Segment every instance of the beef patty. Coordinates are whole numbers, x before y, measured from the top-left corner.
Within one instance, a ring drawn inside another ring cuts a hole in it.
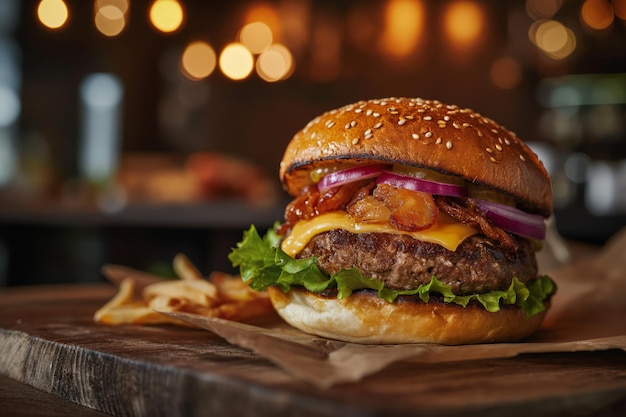
[[[508,289],[513,277],[517,277],[521,282],[527,282],[537,278],[537,266],[534,247],[528,239],[518,238],[517,251],[504,251],[491,239],[483,235],[475,235],[463,241],[455,251],[450,251],[439,245],[417,240],[405,235],[381,233],[370,233],[354,234],[341,229],[336,229],[316,235],[298,256],[300,258],[318,256],[318,266],[332,274],[355,266],[366,276],[382,280],[388,288],[400,290],[411,290],[428,283],[433,275],[442,282],[450,286],[453,292],[458,295]]]

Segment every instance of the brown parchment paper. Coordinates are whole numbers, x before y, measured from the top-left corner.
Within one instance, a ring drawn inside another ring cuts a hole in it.
[[[355,382],[370,374],[376,373],[392,363],[405,360],[428,363],[511,357],[524,353],[586,351],[615,349],[626,350],[626,230],[616,234],[601,251],[580,251],[570,263],[552,262],[556,267],[546,272],[557,282],[558,292],[541,330],[524,342],[450,346],[430,344],[382,345],[363,345],[336,341],[306,334],[291,327],[276,317],[268,317],[256,323],[242,323],[181,313],[164,313],[215,333],[231,343],[253,351],[271,361],[295,377],[324,389],[339,383]],[[568,250],[558,246],[557,250]]]

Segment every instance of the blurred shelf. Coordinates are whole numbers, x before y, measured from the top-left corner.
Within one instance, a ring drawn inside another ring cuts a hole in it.
[[[269,227],[276,221],[282,219],[285,205],[278,204],[270,206],[256,206],[238,201],[215,201],[191,204],[135,204],[129,205],[118,211],[109,212],[83,207],[72,207],[56,204],[35,204],[23,205],[15,204],[9,205],[0,203],[0,223],[18,223],[36,225],[63,226],[133,226],[156,227],[215,228],[219,229],[246,228],[251,224],[255,224],[260,227]]]
[[[556,209],[554,214],[556,222],[557,229],[561,235],[568,239],[593,243],[596,244],[603,244],[622,228],[626,227],[626,214],[614,214],[601,216],[594,215],[584,208],[578,207],[563,209]]]

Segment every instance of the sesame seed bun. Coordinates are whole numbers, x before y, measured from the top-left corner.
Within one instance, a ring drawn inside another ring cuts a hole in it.
[[[380,161],[431,169],[446,174],[459,176],[475,184],[498,190],[515,198],[518,207],[548,217],[553,209],[551,185],[548,173],[536,155],[513,133],[490,119],[471,110],[433,100],[402,98],[386,98],[359,102],[326,112],[313,120],[303,129],[297,132],[287,147],[280,165],[280,179],[286,191],[296,197],[305,186],[311,184],[310,171],[325,164],[332,165],[338,162]]]
[[[463,307],[453,304],[435,303],[422,303],[414,301],[399,301],[389,303],[369,292],[360,292],[343,299],[311,292],[301,287],[293,287],[286,294],[277,286],[268,289],[271,302],[278,313],[287,323],[306,332],[320,336],[349,342],[367,344],[432,343],[451,345],[518,341],[538,331],[548,309],[527,319],[521,309],[513,307],[503,308],[495,313],[487,312],[484,308],[474,305]]]

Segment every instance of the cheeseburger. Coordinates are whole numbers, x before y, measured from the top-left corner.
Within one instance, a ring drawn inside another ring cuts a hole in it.
[[[535,252],[541,248],[546,230],[546,219],[553,213],[550,176],[538,158],[516,135],[490,119],[471,110],[433,100],[405,98],[388,98],[358,102],[324,113],[297,132],[286,148],[278,173],[285,190],[294,197],[285,210],[284,220],[262,237],[252,225],[228,257],[239,268],[243,280],[256,290],[268,290],[274,308],[287,323],[306,332],[339,340],[362,343],[427,343],[458,344],[515,341],[529,336],[540,327],[557,287],[549,277],[539,275]]]

